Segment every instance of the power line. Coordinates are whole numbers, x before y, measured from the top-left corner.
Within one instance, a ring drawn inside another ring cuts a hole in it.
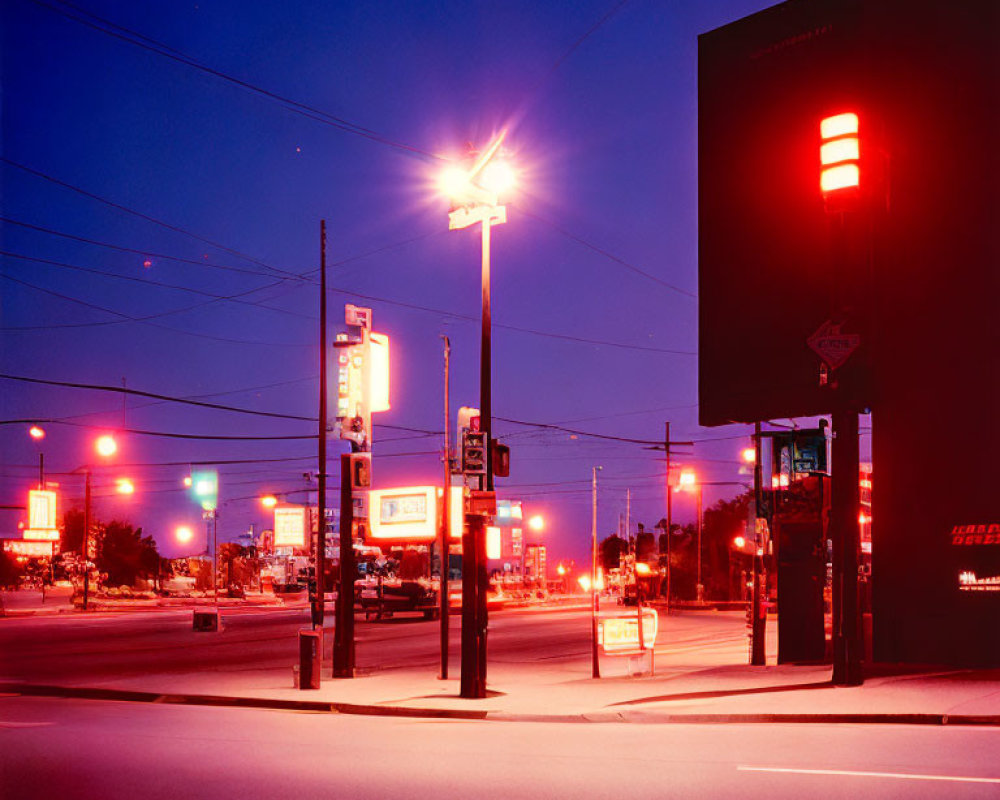
[[[133,322],[192,337],[236,344],[281,347],[307,347],[312,346],[300,343],[266,342],[237,339],[196,332],[160,324],[151,320],[173,314],[193,310],[216,301],[207,301],[179,309],[140,317],[133,316],[43,287],[7,274],[0,274],[0,278],[22,285],[28,288],[119,317],[119,320],[87,323],[73,323],[62,325],[12,326],[0,328],[3,332],[23,332],[27,331],[106,326],[128,322]]]
[[[258,416],[312,422],[316,422],[315,418],[298,415],[293,415],[276,412],[260,411],[227,405],[183,398],[113,385],[100,385],[36,378],[0,373],[0,379],[67,388],[102,391],[148,398],[181,404]]]
[[[31,0],[37,4],[92,29],[238,86],[249,91],[279,102],[288,110],[343,131],[409,153],[435,159],[442,157],[416,147],[393,140],[372,130],[309,105],[294,100],[208,66],[157,41],[86,11],[87,15],[101,24],[96,24],[41,0]]]
[[[165,316],[207,306],[215,302],[226,301],[306,319],[314,319],[309,315],[280,308],[262,305],[262,301],[256,302],[241,300],[244,296],[266,290],[280,285],[285,281],[281,280],[230,295],[223,295],[178,284],[171,284],[130,275],[126,275],[43,258],[26,255],[0,249],[0,256],[38,263],[65,269],[99,275],[104,277],[138,283],[177,291],[181,291],[211,298],[210,302],[171,311],[164,312],[159,316]],[[91,326],[95,323],[79,324],[37,326],[45,329],[67,327]],[[102,325],[108,323],[96,323]]]
[[[316,423],[318,418],[307,416],[263,411],[167,395],[113,385],[101,385],[36,378],[0,373],[0,379],[67,388],[102,391],[154,399],[161,401],[257,416]],[[420,435],[406,439],[443,435],[443,431],[423,429],[410,426],[381,423],[376,423],[374,427]],[[0,421],[0,424],[21,424],[44,423],[76,425],[78,427],[95,427],[72,423],[64,419],[21,419],[17,420]],[[290,437],[292,438],[317,438],[313,437]]]
[[[22,164],[4,156],[0,155],[1,162],[32,175],[77,193],[122,212],[132,215],[176,233],[182,234],[270,270],[294,277],[298,277],[294,273],[268,264],[253,257],[219,243],[188,230],[171,224],[144,213],[115,202]]]
[[[560,227],[554,223],[534,213],[528,211],[522,207],[518,207],[521,214],[544,224],[548,226],[563,236],[570,239],[637,274],[647,279],[657,283],[679,294],[697,300],[697,295],[687,290],[670,283],[634,265],[598,246]]]

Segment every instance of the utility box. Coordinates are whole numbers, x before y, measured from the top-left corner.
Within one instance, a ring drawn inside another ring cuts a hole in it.
[[[220,618],[217,609],[211,609],[209,610],[195,610],[193,613],[193,630],[196,632],[217,632],[221,630]]]

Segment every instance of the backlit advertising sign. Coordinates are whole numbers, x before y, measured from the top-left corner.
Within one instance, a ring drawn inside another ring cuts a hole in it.
[[[38,530],[53,529],[57,527],[56,521],[57,517],[56,510],[56,492],[48,490],[30,490],[28,507],[29,515],[29,528]]]
[[[306,508],[299,506],[280,506],[274,508],[274,537],[273,541],[275,547],[291,547],[304,548],[306,544]]]
[[[371,539],[387,541],[430,541],[437,537],[438,514],[437,509],[437,486],[420,486],[393,489],[373,490],[369,492],[369,533]],[[454,520],[454,507],[452,514]]]

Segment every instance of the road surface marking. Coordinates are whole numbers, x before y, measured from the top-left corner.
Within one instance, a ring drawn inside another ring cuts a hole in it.
[[[741,765],[736,768],[740,771],[750,771],[815,775],[830,775],[868,777],[889,778],[916,780],[947,781],[975,783],[1000,784],[1000,778],[919,774],[826,769],[813,769],[770,767],[762,767]]]

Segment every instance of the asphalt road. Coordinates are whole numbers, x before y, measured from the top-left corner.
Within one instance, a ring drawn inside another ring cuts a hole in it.
[[[285,667],[297,661],[297,631],[310,625],[307,610],[246,610],[224,611],[224,630],[219,633],[195,633],[191,626],[191,610],[20,618],[0,621],[0,679],[38,683],[61,682],[83,685],[112,677],[119,678],[158,673]],[[490,615],[489,662],[548,662],[586,657],[590,650],[590,628],[587,608],[507,609]],[[367,622],[359,615],[356,626],[356,661],[359,674],[398,667],[425,667],[435,672],[439,657],[439,623],[402,615],[383,622]],[[713,648],[731,648],[746,637],[741,614],[709,615],[669,617],[670,636],[663,635],[657,651],[682,662],[687,653],[703,667]],[[460,618],[453,618],[449,651],[452,665],[458,670],[460,645]],[[330,663],[333,633],[325,637],[325,663]]]
[[[262,798],[385,798],[389,799],[548,798],[769,798],[1000,798],[1000,770],[996,768],[1000,731],[957,727],[821,725],[603,725],[407,719],[19,697],[0,698],[0,796],[3,800],[157,798]]]

